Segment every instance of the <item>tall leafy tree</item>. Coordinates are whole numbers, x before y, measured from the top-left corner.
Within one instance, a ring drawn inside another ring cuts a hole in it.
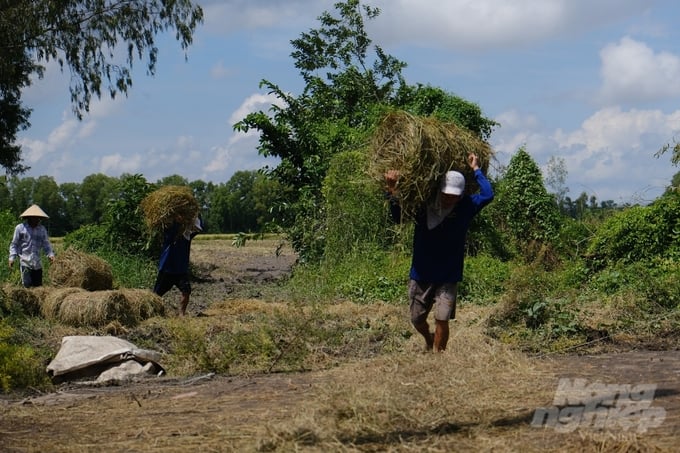
[[[86,224],[88,216],[86,215],[81,195],[81,184],[72,182],[59,184],[59,194],[63,201],[60,217],[64,220],[64,225],[65,233],[73,231]]]
[[[539,167],[523,146],[511,158],[504,176],[499,182],[495,201],[490,208],[494,211],[498,225],[505,230],[513,244],[530,259],[536,251],[535,246],[542,244],[549,244],[557,238],[561,223],[561,219],[556,201],[552,195],[548,193],[543,183],[543,178]]]
[[[160,33],[173,29],[181,47],[186,50],[192,42],[194,30],[203,20],[203,10],[189,0],[8,0],[0,3],[0,165],[11,173],[19,173],[27,169],[21,163],[21,150],[15,143],[17,131],[29,127],[30,110],[21,103],[21,90],[31,84],[31,75],[43,76],[44,63],[55,60],[62,69],[68,69],[71,76],[70,93],[74,113],[80,118],[88,110],[93,96],[101,97],[103,92],[114,98],[118,93],[126,94],[132,85],[132,66],[136,60],[144,61],[148,74],[155,74],[158,51],[155,37]]]
[[[291,41],[294,50],[291,55],[305,83],[303,91],[297,98],[266,79],[260,83],[280,99],[280,103],[272,107],[271,115],[264,112],[251,113],[234,126],[243,132],[253,128],[260,132],[259,152],[264,155],[280,157],[280,163],[271,173],[282,185],[278,210],[279,219],[288,232],[294,247],[300,251],[307,241],[320,240],[323,236],[323,211],[321,187],[329,165],[331,156],[338,152],[359,146],[374,122],[378,106],[389,105],[404,82],[401,73],[404,63],[388,55],[378,46],[372,46],[364,25],[365,19],[374,19],[380,10],[360,4],[359,0],[334,3],[337,16],[325,11],[319,18],[320,26]],[[304,222],[304,229],[295,228]]]
[[[83,224],[97,224],[102,222],[108,202],[114,198],[116,193],[116,187],[118,183],[118,179],[101,173],[97,173],[86,176],[81,184],[80,193],[81,201],[84,211]]]
[[[51,234],[57,236],[62,236],[65,232],[65,223],[61,214],[63,210],[63,200],[59,194],[59,187],[54,178],[50,176],[42,175],[37,178],[33,188],[32,203],[35,203],[42,207],[45,212],[49,215],[48,225]]]

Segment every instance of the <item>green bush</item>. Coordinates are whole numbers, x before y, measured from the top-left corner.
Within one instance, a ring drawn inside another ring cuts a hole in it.
[[[587,250],[587,254],[589,261],[594,268],[600,269],[618,262],[631,263],[650,260],[659,257],[680,258],[680,192],[673,191],[666,194],[648,206],[635,206],[617,213],[606,220],[598,229]]]
[[[465,268],[463,280],[459,285],[458,293],[460,298],[475,303],[479,303],[483,304],[496,302],[504,292],[506,282],[510,277],[510,264],[487,255],[479,255],[472,257],[467,257],[465,261]]]
[[[332,159],[323,186],[326,210],[326,234],[324,260],[337,261],[357,250],[383,243],[387,229],[388,210],[384,198],[377,188],[375,182],[368,177],[366,170],[368,163],[366,152],[356,151],[337,153]]]
[[[3,255],[5,258],[0,266],[0,282],[8,282],[12,277],[13,272],[18,276],[18,266],[14,266],[14,272],[11,271],[7,265],[8,251],[10,242],[11,242],[15,227],[20,221],[13,214],[8,211],[0,211],[0,238],[2,238],[3,250]]]
[[[10,325],[10,319],[2,319],[0,322],[0,386],[4,392],[8,392],[12,390],[30,388],[28,387],[41,388],[49,384],[42,359],[36,351],[30,345],[24,344],[16,344],[13,339],[15,331],[14,327]]]
[[[288,286],[295,297],[305,300],[317,301],[322,300],[334,301],[339,300],[350,300],[355,302],[364,303],[379,301],[401,303],[406,296],[407,281],[410,263],[410,256],[398,253],[388,252],[372,248],[369,243],[363,251],[355,250],[353,254],[346,256],[340,261],[332,262],[327,260],[318,264],[297,266],[291,278],[288,282]]]
[[[111,239],[107,232],[107,227],[103,225],[85,225],[72,232],[64,236],[63,243],[65,248],[73,247],[84,252],[90,253],[94,253],[98,251],[111,248]]]
[[[591,280],[591,285],[597,290],[609,295],[633,292],[647,305],[648,310],[665,309],[672,309],[680,307],[680,270],[680,263],[673,259],[659,259],[629,264],[621,263],[611,266],[595,274]]]
[[[543,179],[539,166],[522,146],[510,160],[504,177],[498,181],[496,199],[488,208],[494,219],[496,226],[502,230],[514,247],[523,254],[529,253],[528,260],[534,260],[532,251],[536,248],[535,244],[552,244],[555,239],[560,228],[561,220],[558,207],[553,196],[548,193],[543,183]]]

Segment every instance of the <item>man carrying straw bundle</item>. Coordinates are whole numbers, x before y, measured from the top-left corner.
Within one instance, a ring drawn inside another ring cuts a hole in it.
[[[480,168],[478,156],[472,152],[468,157],[468,164],[473,172],[479,191],[471,195],[465,193],[466,184],[464,175],[457,171],[448,171],[442,179],[436,196],[422,206],[416,213],[413,243],[413,252],[409,278],[409,292],[411,321],[417,331],[424,337],[427,350],[441,352],[446,349],[449,336],[449,319],[455,319],[455,314],[458,282],[462,281],[466,236],[472,219],[481,209],[492,201],[494,196],[491,185]],[[397,222],[402,222],[402,212],[397,191],[399,176],[398,170],[387,170],[384,176],[390,203],[390,210],[393,220]],[[435,322],[434,335],[430,330],[427,318],[432,310]]]
[[[179,307],[179,316],[185,316],[191,293],[191,287],[189,277],[189,269],[191,241],[203,228],[203,224],[199,215],[195,220],[192,227],[182,230],[181,223],[175,222],[164,231],[162,249],[159,261],[157,278],[155,283],[153,292],[162,297],[175,285],[180,291],[182,296]]]
[[[34,204],[24,211],[20,216],[24,221],[16,226],[9,248],[9,268],[11,269],[15,260],[19,256],[22,285],[27,288],[42,286],[43,271],[41,260],[41,251],[45,253],[50,262],[54,261],[55,255],[50,242],[46,228],[41,224],[41,220],[49,217],[38,205]]]

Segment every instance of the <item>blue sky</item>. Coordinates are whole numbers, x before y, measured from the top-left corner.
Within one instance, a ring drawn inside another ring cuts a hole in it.
[[[404,73],[408,83],[432,84],[480,105],[484,115],[501,123],[490,139],[498,160],[489,173],[493,173],[523,145],[544,170],[551,157],[563,159],[568,173],[566,184],[573,199],[583,193],[619,203],[647,203],[661,194],[679,168],[671,165],[669,156],[653,157],[660,146],[680,138],[680,2],[667,0],[374,0],[365,3],[381,9],[380,17],[366,24],[371,38],[388,53],[409,64]],[[218,183],[226,182],[236,171],[256,169],[276,161],[263,159],[256,151],[257,135],[233,132],[232,125],[251,111],[266,110],[273,99],[257,87],[264,78],[297,95],[303,84],[290,56],[290,40],[317,26],[320,13],[333,10],[333,0],[199,0],[206,16],[186,57],[172,37],[159,37],[160,55],[156,76],[147,77],[142,63],[136,64],[133,87],[127,97],[96,100],[82,122],[73,116],[69,102],[68,76],[54,67],[24,93],[25,104],[34,109],[31,119],[32,127],[20,134],[24,163],[32,168],[25,176],[50,175],[58,182],[81,182],[87,175],[100,172],[112,176],[138,172],[152,182],[171,174]]]

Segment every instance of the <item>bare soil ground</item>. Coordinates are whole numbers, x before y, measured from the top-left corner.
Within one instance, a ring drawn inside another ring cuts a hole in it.
[[[676,351],[630,350],[594,355],[565,355],[528,359],[540,372],[530,375],[506,366],[497,386],[508,385],[508,394],[498,393],[499,409],[493,415],[483,414],[485,406],[475,403],[475,392],[458,408],[448,407],[441,418],[430,427],[398,432],[367,432],[360,436],[328,435],[322,439],[321,416],[336,410],[337,394],[350,393],[377,376],[387,378],[386,368],[404,369],[403,361],[392,363],[383,358],[347,364],[328,371],[238,377],[209,375],[186,378],[152,378],[116,387],[84,387],[64,385],[54,393],[24,398],[7,396],[0,400],[0,452],[80,452],[295,451],[678,451],[677,435],[680,431],[680,354]],[[645,432],[610,425],[603,429],[581,428],[565,432],[552,428],[531,426],[535,409],[551,406],[560,378],[584,378],[585,382],[637,386],[648,384],[656,386],[652,407],[663,409],[663,422]],[[242,248],[220,246],[214,241],[196,241],[191,253],[197,275],[189,313],[197,317],[214,302],[230,297],[257,298],[260,286],[286,276],[296,258],[288,249],[277,255],[275,242]],[[414,342],[411,353],[418,368],[438,367],[442,360],[452,361],[466,352],[453,348],[439,356],[418,354],[419,345]],[[460,332],[476,322],[474,314],[463,309],[455,327]],[[408,378],[398,377],[398,386],[421,388],[418,375],[407,371]],[[477,389],[473,378],[450,387],[451,392],[465,393],[465,387]],[[519,395],[510,390],[513,381],[523,379],[522,386],[533,390]],[[306,428],[290,430],[290,420],[307,420]],[[385,395],[395,390],[387,380]],[[476,406],[480,413],[472,418]]]

